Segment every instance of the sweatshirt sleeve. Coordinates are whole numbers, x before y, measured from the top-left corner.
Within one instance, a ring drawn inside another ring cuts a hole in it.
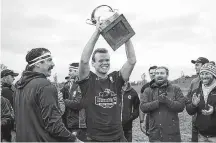
[[[167,105],[172,111],[177,112],[181,112],[183,111],[185,107],[185,103],[186,99],[183,95],[182,91],[181,90],[179,87],[175,87],[174,90],[175,96],[175,100],[172,100],[168,99],[167,101]]]
[[[76,137],[71,133],[67,130],[63,122],[62,121],[61,113],[58,104],[58,93],[55,87],[51,85],[47,86],[46,86],[42,89],[41,90],[40,99],[39,104],[40,102],[40,108],[42,117],[45,127],[46,130],[53,136],[57,138],[62,141],[75,141]]]
[[[133,91],[134,96],[133,105],[133,112],[130,118],[130,120],[135,120],[139,115],[139,111],[140,101],[137,93],[134,89]]]
[[[192,93],[188,94],[186,102],[186,110],[189,115],[193,115],[197,113],[198,109],[197,107],[192,104],[192,94],[195,92],[190,92]]]
[[[150,95],[151,97],[150,93],[150,89],[148,87],[146,90],[145,88],[143,95],[142,93],[140,97],[141,101],[140,108],[143,113],[148,113],[155,110],[159,108],[159,102],[158,100],[152,101],[150,99]]]
[[[10,110],[10,108],[7,103],[6,98],[5,100],[2,96],[1,99],[1,126],[7,126],[12,124],[12,114]]]

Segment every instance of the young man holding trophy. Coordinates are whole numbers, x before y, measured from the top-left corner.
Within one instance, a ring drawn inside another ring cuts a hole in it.
[[[127,57],[127,61],[119,71],[115,71],[108,74],[110,67],[110,56],[107,50],[103,48],[98,48],[93,52],[96,43],[102,31],[100,26],[104,23],[97,22],[95,31],[83,50],[80,62],[79,71],[79,83],[81,91],[83,95],[82,101],[85,109],[86,109],[87,121],[87,132],[89,141],[98,142],[106,141],[113,142],[123,142],[127,141],[124,136],[121,120],[121,91],[122,87],[126,81],[128,81],[136,62],[136,58],[134,49],[131,40],[127,39],[125,46],[126,53]],[[89,64],[90,60],[92,54],[92,60],[91,65],[95,68],[95,72],[90,71],[90,66]]]

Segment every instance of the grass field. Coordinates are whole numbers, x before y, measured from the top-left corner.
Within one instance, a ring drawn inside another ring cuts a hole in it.
[[[181,113],[179,113],[180,128],[181,134],[182,142],[187,142],[191,141],[191,116],[187,114],[186,110],[185,110]],[[148,137],[140,130],[140,126],[139,119],[136,119],[133,123],[133,141],[136,142],[148,142]],[[134,88],[137,92],[138,94],[140,91],[140,86],[135,86]],[[181,88],[183,92],[184,96],[187,92],[187,89],[185,88]]]

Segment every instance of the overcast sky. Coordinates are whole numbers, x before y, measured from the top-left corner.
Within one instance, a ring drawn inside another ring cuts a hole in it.
[[[131,76],[131,80],[140,80],[142,72],[148,74],[148,68],[153,65],[166,66],[170,69],[170,79],[174,79],[180,77],[182,70],[185,75],[191,75],[195,73],[194,66],[190,61],[199,57],[204,56],[211,60],[216,61],[216,17],[215,0],[210,0],[206,1],[202,0],[146,0],[90,0],[2,0],[1,25],[1,62],[9,68],[21,73],[24,69],[26,65],[25,56],[28,51],[33,48],[40,47],[48,48],[51,52],[55,63],[55,67],[52,72],[53,75],[57,73],[59,81],[64,81],[64,77],[68,74],[68,64],[74,62],[79,62],[82,50],[96,28],[85,23],[86,19],[90,17],[93,9],[99,5],[103,4],[107,4],[123,13],[136,33],[132,39],[137,57],[137,63]],[[126,55],[124,50],[124,46],[120,47],[117,51],[113,52],[101,35],[95,48],[103,47],[107,48],[111,54],[111,70],[119,70],[126,60]]]

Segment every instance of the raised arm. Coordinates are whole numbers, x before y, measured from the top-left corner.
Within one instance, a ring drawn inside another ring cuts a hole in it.
[[[125,44],[125,48],[127,59],[127,61],[123,66],[120,71],[122,76],[124,80],[124,81],[128,81],[134,67],[136,63],[136,57],[134,48],[132,44],[131,40],[128,40]]]
[[[84,48],[83,52],[82,52],[79,68],[79,79],[82,80],[84,79],[89,75],[90,69],[89,63],[90,59],[91,56],[96,43],[98,39],[100,34],[100,31],[97,27],[96,29],[92,36]]]

